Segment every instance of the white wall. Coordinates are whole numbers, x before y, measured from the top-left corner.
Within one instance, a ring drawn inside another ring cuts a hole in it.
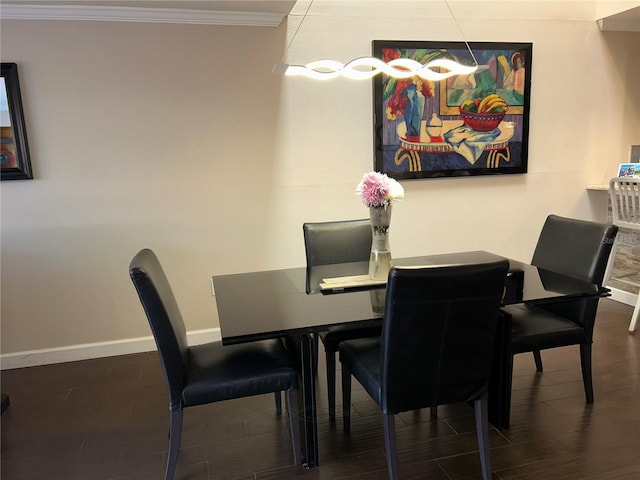
[[[2,354],[148,336],[149,329],[127,273],[128,262],[140,247],[153,247],[166,268],[190,331],[218,326],[209,278],[215,274],[303,265],[304,259],[301,225],[305,221],[367,217],[367,211],[352,192],[363,173],[372,169],[371,85],[338,80],[326,83],[272,76],[271,66],[280,61],[299,16],[277,29],[103,22],[1,20],[2,61],[18,63],[35,180],[1,183]],[[588,219],[600,219],[606,207],[603,197],[586,193],[585,185],[605,182],[626,157],[630,143],[640,144],[638,34],[599,33],[592,2],[536,2],[538,15],[533,15],[532,2],[508,2],[510,18],[492,19],[497,2],[452,2],[468,41],[533,41],[529,174],[404,182],[407,198],[394,209],[391,243],[395,256],[477,249],[485,249],[523,260],[529,259],[542,222],[550,212]],[[369,53],[371,39],[459,40],[458,31],[442,11],[421,19],[409,12],[391,18],[368,9],[355,9],[357,16],[340,17],[330,10],[308,16],[286,55],[291,62],[305,62],[327,55],[343,60]]]

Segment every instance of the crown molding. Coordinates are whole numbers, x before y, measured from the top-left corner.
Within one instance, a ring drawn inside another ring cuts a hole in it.
[[[274,13],[221,11],[166,8],[147,8],[133,7],[73,5],[23,5],[0,3],[0,15],[2,19],[41,20],[71,20],[161,23],[197,24],[208,25],[246,26],[278,27],[286,15]]]

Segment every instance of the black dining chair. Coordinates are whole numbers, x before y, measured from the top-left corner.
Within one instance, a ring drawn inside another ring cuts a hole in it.
[[[382,333],[381,337],[345,341],[340,344],[339,355],[342,365],[343,411],[344,431],[350,431],[351,376],[355,377],[381,408],[384,420],[385,445],[389,479],[398,479],[398,465],[394,415],[405,411],[459,402],[473,402],[474,406],[483,480],[491,479],[491,470],[488,437],[488,387],[492,361],[492,355],[502,296],[509,264],[507,260],[482,264],[412,268],[392,268],[388,277]]]
[[[181,438],[184,408],[237,398],[277,392],[286,391],[295,464],[301,462],[300,428],[298,416],[298,374],[282,342],[278,339],[228,346],[215,342],[188,347],[184,322],[168,281],[154,252],[144,248],[132,259],[129,269],[131,279],[136,289],[150,325],[158,350],[169,394],[170,425],[169,430],[169,453],[164,480],[171,480],[175,472]]]
[[[517,304],[504,307],[504,311],[511,315],[511,352],[508,379],[510,392],[513,372],[513,356],[520,353],[532,352],[538,373],[544,371],[540,350],[573,345],[579,345],[581,366],[586,403],[593,403],[594,399],[592,377],[592,348],[594,327],[599,299],[593,298],[580,300],[531,305],[527,304]],[[540,269],[541,278],[544,282],[546,276],[560,274],[600,286],[601,287],[609,256],[619,228],[613,225],[549,215],[542,228],[531,263]]]
[[[307,268],[322,265],[341,263],[368,261],[370,256],[372,237],[371,224],[369,219],[308,223],[303,224]],[[336,399],[336,355],[340,342],[350,339],[372,337],[379,337],[381,332],[381,320],[376,325],[342,326],[331,327],[318,335],[324,345],[326,361],[327,391],[328,397],[329,416],[330,420],[335,421]],[[316,343],[316,363],[317,361],[317,341]]]

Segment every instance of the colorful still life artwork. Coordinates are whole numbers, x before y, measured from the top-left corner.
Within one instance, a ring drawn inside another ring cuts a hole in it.
[[[408,58],[425,64],[439,58],[450,59],[465,65],[479,64],[477,70],[469,75],[459,75],[436,81],[416,76],[408,78],[395,78],[384,75],[374,78],[374,89],[376,169],[398,179],[507,173],[527,173],[528,112],[530,89],[532,45],[528,43],[473,43],[468,45],[458,42],[441,43],[437,42],[373,41],[374,55],[387,62],[399,58]]]

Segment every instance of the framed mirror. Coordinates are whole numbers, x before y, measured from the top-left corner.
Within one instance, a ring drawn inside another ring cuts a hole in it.
[[[13,63],[1,63],[0,90],[0,168],[1,180],[20,180],[33,178],[30,159],[20,91],[17,65]]]

